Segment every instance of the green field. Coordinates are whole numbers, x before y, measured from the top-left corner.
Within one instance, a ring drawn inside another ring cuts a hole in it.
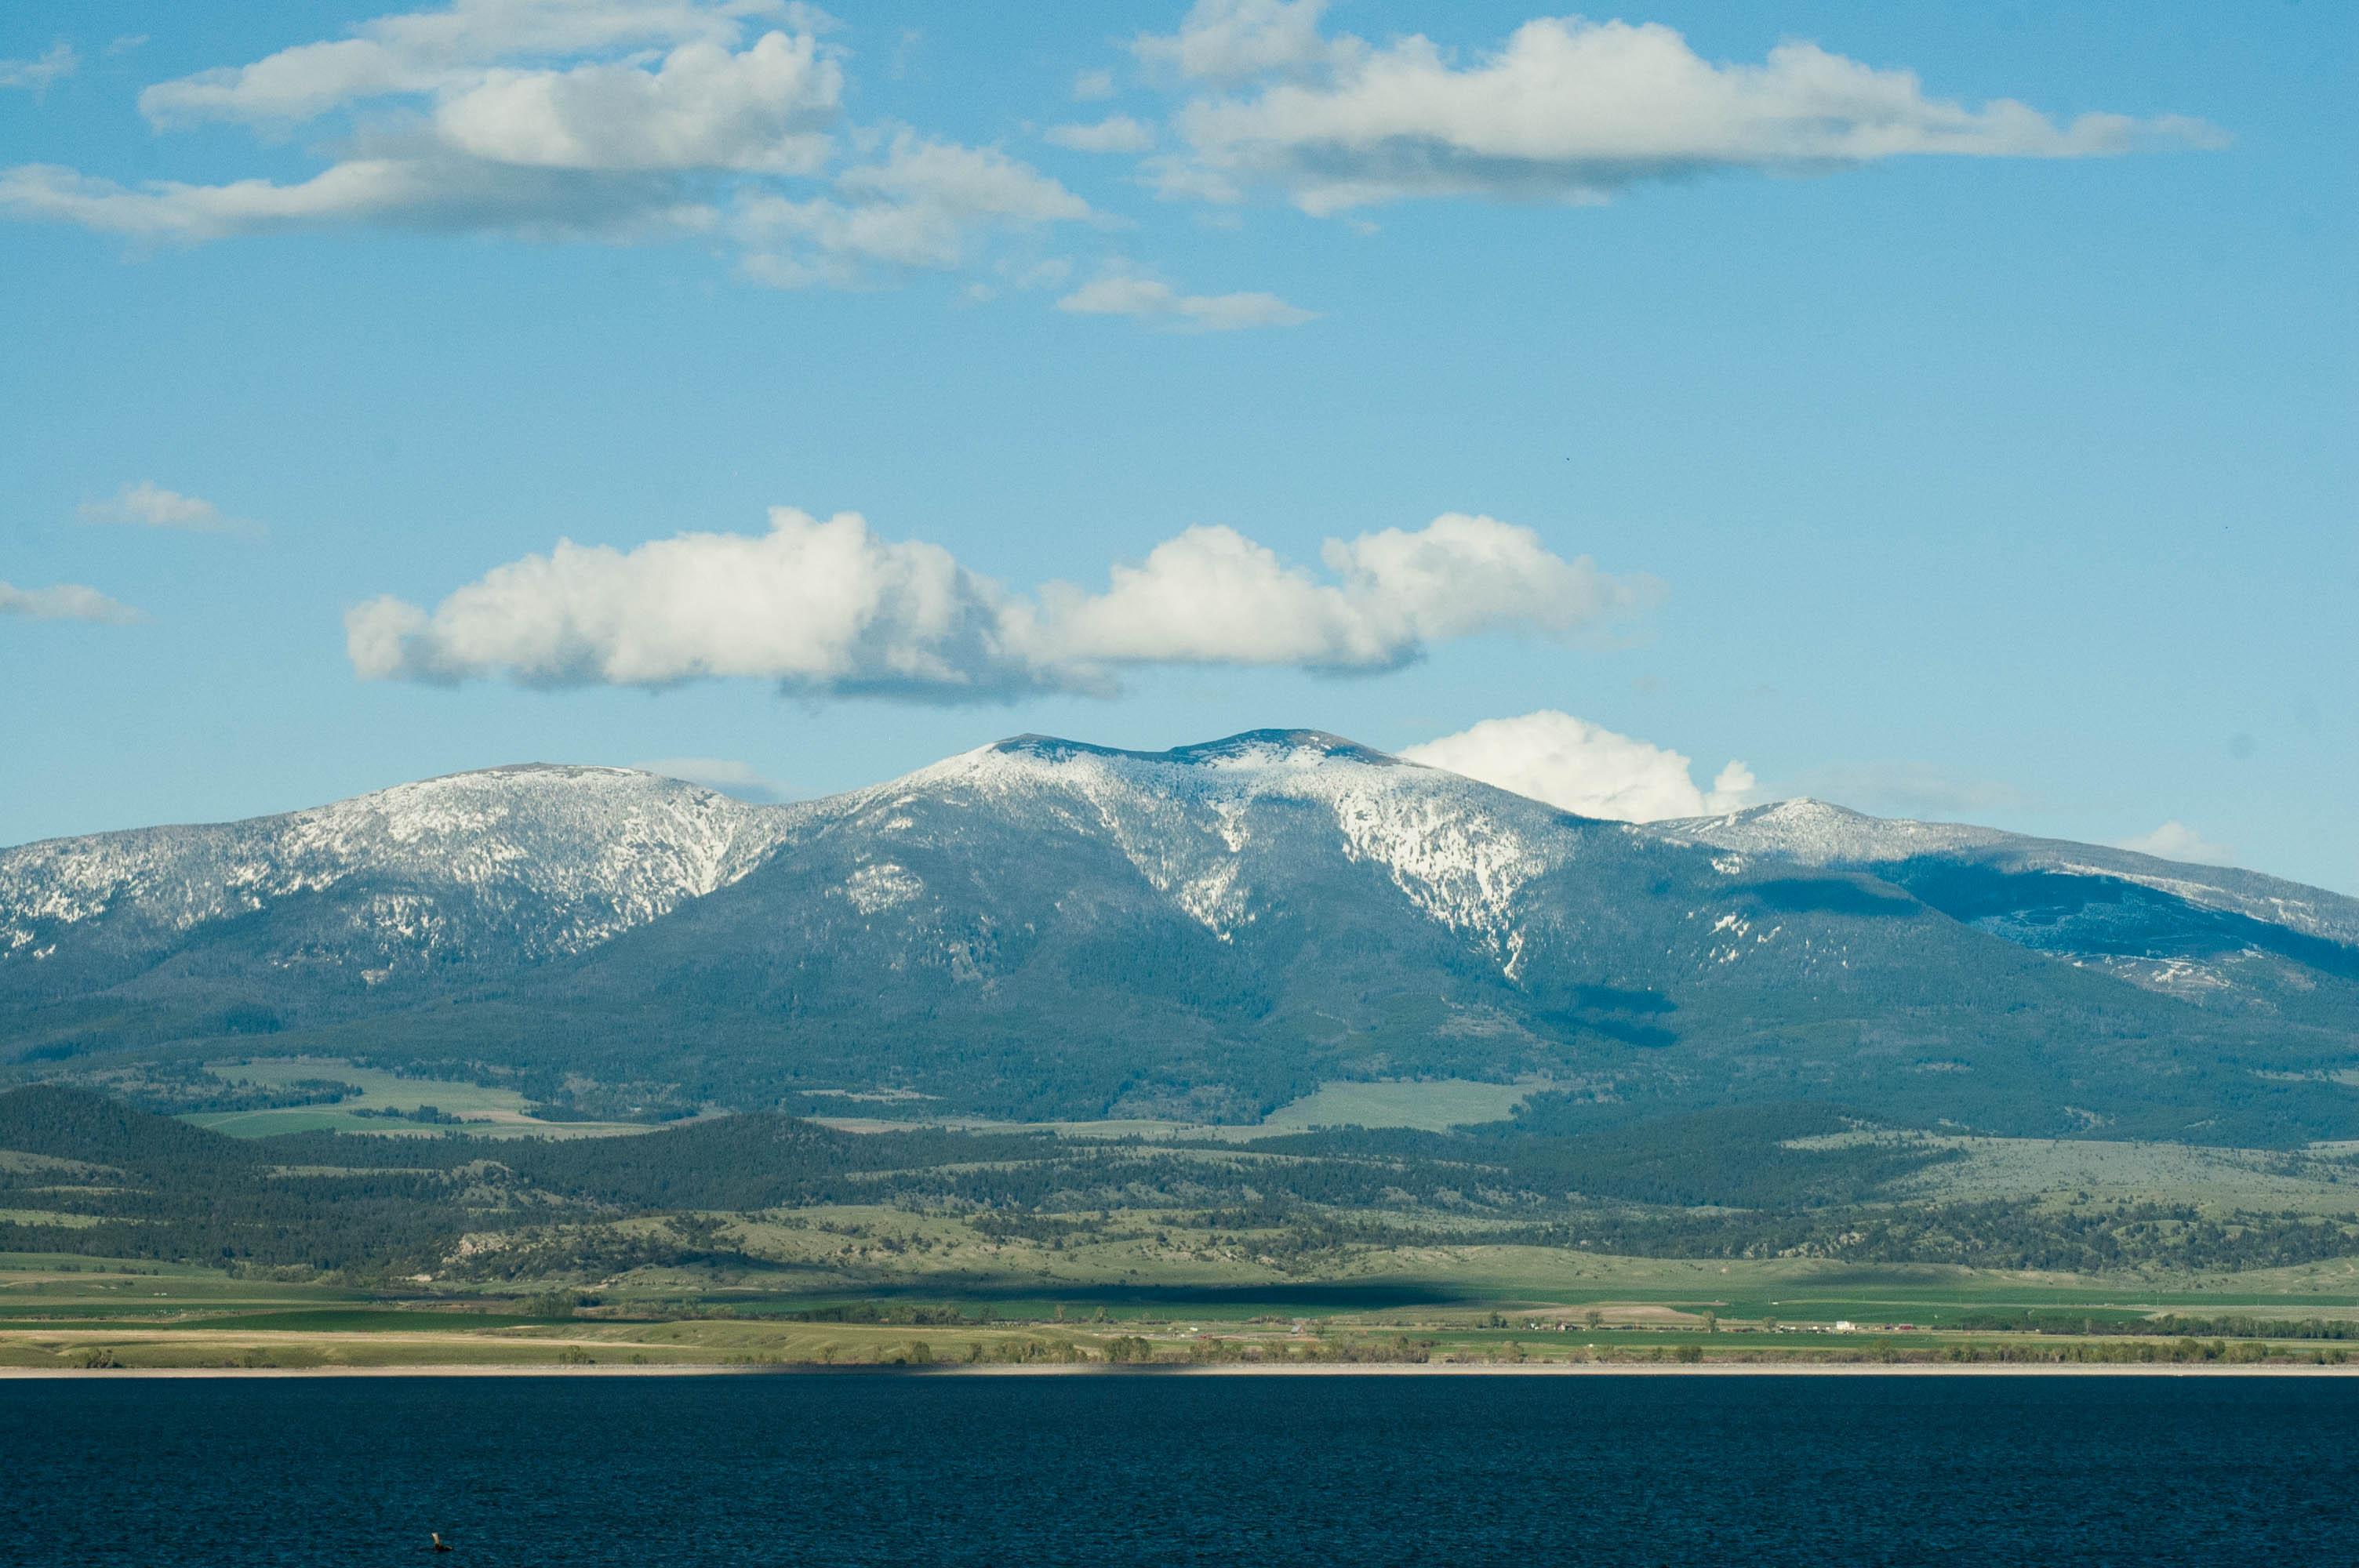
[[[879,1132],[922,1125],[986,1131],[1038,1131],[1087,1139],[1205,1140],[1238,1143],[1325,1127],[1397,1128],[1433,1131],[1506,1119],[1533,1094],[1549,1087],[1540,1083],[1504,1084],[1462,1079],[1336,1080],[1276,1108],[1256,1124],[1203,1123],[1128,1119],[1014,1123],[974,1118],[897,1117],[873,1114],[821,1116],[815,1119],[847,1131]]]
[[[356,1090],[336,1104],[189,1114],[182,1119],[234,1138],[258,1138],[295,1132],[329,1131],[414,1136],[456,1130],[478,1137],[576,1137],[614,1135],[646,1130],[642,1123],[547,1122],[530,1116],[527,1099],[515,1090],[459,1080],[414,1077],[353,1065],[344,1058],[299,1056],[207,1063],[208,1070],[226,1083],[284,1089],[307,1080],[331,1080]],[[406,1123],[355,1112],[417,1111],[429,1106],[460,1119],[460,1125]]]
[[[2185,1303],[2183,1293],[2102,1280],[2060,1280],[1972,1271],[1867,1270],[1784,1261],[1707,1266],[1590,1257],[1572,1273],[1515,1249],[1474,1249],[1392,1261],[1416,1270],[1364,1275],[1362,1292],[1407,1298],[1385,1307],[1354,1303],[1346,1289],[1322,1302],[1305,1281],[1240,1281],[1232,1271],[1171,1264],[1151,1277],[1098,1267],[1043,1292],[1038,1281],[911,1277],[864,1292],[783,1290],[796,1275],[748,1280],[648,1274],[552,1310],[524,1311],[516,1298],[464,1287],[398,1297],[58,1255],[0,1255],[0,1368],[228,1368],[904,1365],[1419,1361],[1497,1366],[1561,1363],[1940,1361],[2347,1364],[2343,1341],[2244,1332],[2198,1344],[2147,1319]],[[2359,1323],[2359,1296],[2310,1300],[2221,1282],[2201,1302],[2207,1313]],[[2034,1329],[1966,1328],[1960,1320],[1997,1308],[2053,1308]],[[789,1217],[846,1226],[880,1220],[882,1214],[844,1210]]]
[[[1440,1131],[1458,1126],[1501,1120],[1512,1115],[1530,1094],[1548,1086],[1485,1083],[1462,1079],[1333,1082],[1270,1113],[1260,1125],[1264,1131],[1292,1131],[1321,1127],[1406,1128]]]

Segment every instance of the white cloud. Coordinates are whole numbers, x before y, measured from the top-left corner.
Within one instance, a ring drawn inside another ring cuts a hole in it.
[[[1053,583],[1042,590],[1039,644],[1055,662],[1082,665],[1168,664],[1288,665],[1320,669],[1381,669],[1413,661],[1432,643],[1504,628],[1563,637],[1634,614],[1656,597],[1651,580],[1606,576],[1586,556],[1567,562],[1548,550],[1532,531],[1483,516],[1450,513],[1416,531],[1391,529],[1326,543],[1321,555],[1334,582],[1323,582],[1226,526],[1196,526],[1158,546],[1137,566],[1115,565],[1103,594]]]
[[[0,88],[16,88],[41,93],[52,83],[74,73],[81,62],[77,52],[70,43],[59,41],[38,57],[30,59],[0,59]]]
[[[1432,642],[1495,629],[1565,637],[1634,611],[1649,599],[1650,584],[1606,577],[1586,557],[1567,561],[1548,551],[1530,531],[1482,517],[1450,514],[1418,531],[1387,530],[1326,545],[1327,582],[1224,527],[1196,527],[1156,547],[1140,565],[1115,565],[1103,592],[1052,582],[1027,598],[968,571],[939,546],[878,539],[855,513],[823,520],[782,506],[764,535],[690,534],[623,551],[571,543],[497,568],[429,611],[390,597],[356,606],[346,617],[348,654],[361,677],[447,681],[504,674],[528,684],[658,686],[707,677],[756,677],[810,693],[897,695],[938,701],[987,699],[1042,689],[1108,694],[1124,669],[1163,665],[1286,666],[1375,671],[1414,660]]]
[[[0,170],[0,214],[72,222],[143,240],[194,243],[272,230],[350,224],[619,239],[713,226],[713,176],[808,175],[826,162],[843,87],[841,63],[805,32],[769,31],[737,49],[746,16],[815,16],[774,4],[664,0],[466,0],[448,11],[378,18],[353,38],[286,50],[251,65],[151,87],[142,104],[160,126],[206,120],[301,121],[352,103],[397,97],[414,101],[400,116],[361,122],[342,157],[310,178],[288,183],[246,178],[215,186],[157,181],[136,189],[49,165]],[[501,60],[649,43],[669,44],[669,52],[518,68]]]
[[[1156,144],[1154,129],[1127,115],[1114,115],[1093,124],[1072,124],[1055,125],[1043,133],[1043,140],[1070,150],[1095,153],[1137,153],[1148,150]]]
[[[1088,203],[1054,179],[995,149],[929,140],[906,131],[897,135],[883,160],[847,169],[833,181],[834,195],[800,201],[769,194],[742,200],[733,222],[734,232],[749,251],[743,267],[755,280],[780,287],[857,282],[870,265],[946,270],[964,265],[976,235],[1095,219]]]
[[[1757,784],[1745,763],[1733,762],[1723,767],[1708,792],[1695,785],[1688,756],[1594,725],[1558,710],[1541,710],[1516,718],[1484,720],[1463,731],[1403,750],[1402,756],[1540,800],[1582,816],[1645,822],[1731,811],[1751,803]]]
[[[115,623],[125,623],[141,619],[141,612],[83,585],[61,584],[41,589],[22,589],[0,580],[0,616],[18,616],[38,620],[65,620]]]
[[[1059,309],[1076,314],[1124,316],[1158,320],[1180,330],[1211,331],[1298,325],[1316,319],[1316,314],[1266,292],[1240,292],[1219,295],[1185,295],[1160,281],[1129,273],[1114,273],[1092,281],[1057,301]]]
[[[156,181],[136,189],[54,166],[32,165],[0,170],[0,215],[66,222],[141,241],[196,243],[240,235],[359,223],[438,232],[495,232],[554,237],[635,238],[656,232],[708,230],[717,220],[711,206],[686,197],[669,180],[493,165],[472,159],[389,157],[347,160],[296,185],[253,179],[215,186]]]
[[[212,186],[162,180],[134,187],[50,165],[0,169],[0,216],[71,222],[146,242],[198,243],[257,232],[346,225],[615,239],[710,229],[716,222],[714,177],[807,174],[825,162],[842,90],[842,66],[813,39],[824,14],[768,0],[463,0],[446,10],[385,16],[362,25],[354,38],[292,48],[246,66],[207,71],[147,89],[141,107],[159,127],[217,120],[280,124],[308,121],[334,110],[401,99],[398,111],[359,121],[338,159],[307,179],[240,179]],[[796,32],[768,31],[741,49],[746,19],[782,18]],[[629,49],[621,59],[565,57]]]
[[[1188,79],[1223,81],[1299,70],[1347,57],[1355,50],[1357,40],[1329,40],[1319,30],[1326,0],[1197,0],[1174,35],[1141,35],[1133,40],[1131,49],[1143,62],[1169,68]]]
[[[119,180],[50,163],[0,168],[0,219],[70,223],[146,245],[200,243],[283,232],[365,228],[616,243],[718,235],[745,278],[778,287],[865,287],[898,270],[978,271],[964,297],[994,293],[987,276],[1041,258],[1017,236],[1054,224],[1115,222],[1051,177],[993,146],[959,145],[906,127],[846,124],[848,51],[825,40],[834,19],[796,0],[451,0],[441,7],[381,15],[332,38],[151,85],[139,103],[157,129],[225,123],[277,133],[316,124],[322,162],[308,174],[208,182]],[[1102,288],[1074,301],[1080,311],[1156,316],[1175,326],[1213,330],[1302,319],[1302,313],[1266,295],[1189,296],[1138,283],[1117,303]],[[1105,152],[1145,151],[1156,134],[1141,121],[1121,115],[1048,132],[1058,146]],[[72,68],[72,51],[63,45],[38,61],[0,62],[11,83],[34,86]],[[1074,82],[1084,97],[1114,91],[1113,74],[1099,70]]]
[[[1113,71],[1101,70],[1084,70],[1075,76],[1071,90],[1072,98],[1081,102],[1102,102],[1114,97],[1117,90]]]
[[[630,64],[588,64],[563,70],[495,70],[437,103],[432,125],[447,146],[486,161],[541,168],[603,170],[711,169],[807,174],[824,164],[831,146],[823,129],[836,116],[843,87],[841,66],[820,54],[815,39],[771,31],[740,53],[709,41],[682,45],[650,70]]]
[[[2234,864],[2234,853],[2229,847],[2208,840],[2181,822],[2173,818],[2148,833],[2117,842],[2115,847],[2174,861],[2215,865]]]
[[[82,503],[77,510],[82,519],[87,523],[127,524],[201,533],[260,532],[256,525],[225,516],[212,502],[164,488],[148,480],[124,486],[114,497],[103,502]]]
[[[446,598],[430,617],[416,607],[379,598],[347,615],[348,652],[363,677],[449,680],[505,670],[529,683],[658,686],[708,676],[756,676],[818,690],[886,687],[952,692],[1006,685],[1022,668],[1006,642],[997,589],[968,573],[939,546],[877,540],[856,514],[821,520],[781,507],[766,535],[689,534],[624,551],[562,541],[550,552],[504,565]]]
[[[200,121],[298,122],[363,101],[459,91],[482,81],[487,69],[516,58],[546,59],[698,43],[734,47],[749,17],[776,18],[799,34],[824,31],[825,13],[768,0],[457,0],[445,9],[384,16],[357,25],[351,38],[295,46],[245,66],[214,69],[150,87],[140,96],[141,112],[159,125]]]
[[[906,131],[897,135],[886,159],[847,170],[835,181],[840,190],[885,201],[929,205],[962,214],[1032,223],[1091,217],[1088,204],[1053,179],[993,148],[973,147],[929,139]]]
[[[1176,121],[1191,151],[1159,167],[1167,193],[1220,200],[1269,188],[1312,214],[1428,196],[1598,202],[1636,183],[1726,169],[1813,171],[1914,155],[2059,158],[2111,155],[2154,147],[2219,145],[2219,133],[2197,120],[2090,114],[2061,123],[2017,101],[1996,100],[1976,108],[1927,95],[1913,71],[1872,67],[1803,42],[1779,44],[1761,64],[1716,64],[1697,56],[1672,27],[1562,17],[1527,21],[1500,49],[1462,65],[1429,38],[1410,36],[1379,48],[1348,38],[1314,43],[1316,5],[1280,6],[1263,0],[1206,1],[1164,52],[1191,76],[1253,80],[1252,87],[1199,96],[1183,106]],[[1211,13],[1195,53],[1187,53],[1191,27]]]
[[[633,764],[642,771],[690,783],[745,800],[766,803],[776,802],[788,797],[785,786],[762,775],[752,764],[737,760],[699,757],[682,757],[648,761]]]

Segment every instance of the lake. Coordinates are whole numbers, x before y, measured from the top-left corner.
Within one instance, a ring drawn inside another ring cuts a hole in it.
[[[685,1378],[567,1377],[0,1381],[0,1563],[99,1565],[420,1563],[439,1529],[458,1564],[1414,1564],[2349,1563],[2359,1551],[2359,1381],[2328,1379],[1987,1377],[961,1377],[842,1373]]]

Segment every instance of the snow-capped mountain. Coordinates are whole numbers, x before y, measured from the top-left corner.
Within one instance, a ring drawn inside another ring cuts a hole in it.
[[[518,963],[585,949],[740,877],[776,844],[781,816],[680,782],[621,768],[523,765],[429,779],[316,808],[225,825],[159,827],[53,840],[0,852],[0,975],[22,984],[55,985],[41,970],[88,980],[124,974],[237,926],[272,931],[259,957],[266,965],[334,970],[370,985],[407,971],[455,963]]]
[[[1103,834],[1153,891],[1223,943],[1260,917],[1268,901],[1256,896],[1256,881],[1299,829],[1299,812],[1317,813],[1344,860],[1382,869],[1400,896],[1428,917],[1492,952],[1509,974],[1515,968],[1514,896],[1522,884],[1561,861],[1571,844],[1551,822],[1534,823],[1491,788],[1315,730],[1257,731],[1160,753],[1126,752],[1036,735],[1020,736],[946,761],[897,781],[821,805],[812,817],[856,825],[888,848],[918,827],[903,808],[942,798],[956,801],[966,812],[995,812]],[[870,860],[852,896],[875,909],[920,895],[923,887],[890,860]]]
[[[1875,818],[1825,803],[1799,798],[1718,816],[1658,824],[1658,831],[1690,841],[1803,866],[1858,870],[1901,887],[1953,917],[2029,947],[2106,970],[2136,984],[2208,1005],[2241,1007],[2330,1022],[2359,1017],[2359,900],[2246,871],[2173,862],[2126,849],[2035,838],[1972,826]]]
[[[1868,867],[1930,858],[1979,861],[2017,871],[2115,880],[2201,905],[2344,944],[2359,946],[2359,899],[2235,868],[2187,864],[2117,848],[2048,839],[1966,825],[1875,817],[1821,801],[1800,797],[1714,816],[1658,823],[1659,831],[1728,849],[1773,855],[1804,865]]]
[[[2300,1100],[2302,1125],[2330,1126],[2351,1094],[2326,1076],[2359,1059],[2340,966],[2359,957],[2346,900],[2261,879],[1973,829],[1879,822],[1808,802],[1654,827],[1596,821],[1313,730],[1264,730],[1154,754],[1023,735],[866,789],[790,806],[751,806],[654,775],[602,768],[516,768],[452,776],[252,823],[104,835],[0,850],[0,1059],[69,1060],[175,1042],[199,1054],[238,1032],[278,1031],[286,1047],[508,1065],[544,1087],[631,1083],[635,1098],[745,1104],[812,1090],[917,1089],[956,1108],[1005,1113],[1250,1115],[1324,1078],[1408,1074],[1544,1076],[1612,1099],[1836,1092],[1923,1115],[2044,1129],[2141,1117],[2178,1127],[2223,1105]],[[2165,961],[2143,948],[2223,920],[2274,968],[2242,1011],[2192,1007],[2135,967]],[[2109,947],[2086,934],[2133,898]]]

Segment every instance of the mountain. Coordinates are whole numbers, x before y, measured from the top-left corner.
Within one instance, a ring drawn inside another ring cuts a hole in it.
[[[2359,1020],[2359,900],[2242,870],[2183,864],[2114,848],[2034,838],[1975,827],[1875,818],[1825,803],[1799,798],[1718,816],[1658,824],[1660,831],[1690,841],[1792,864],[1862,871],[1905,889],[1947,915],[2014,942],[2207,1008],[2336,1025]]]
[[[225,1037],[275,1033],[271,1046],[501,1070],[549,1101],[821,1105],[813,1094],[918,1093],[947,1110],[1036,1117],[1147,1115],[1249,1119],[1326,1079],[1402,1075],[1546,1078],[1601,1119],[1743,1100],[1838,1098],[1916,1124],[2276,1141],[2359,1133],[2359,1094],[2332,1076],[2359,1063],[2359,1013],[2343,1003],[2359,943],[2348,900],[2263,879],[1969,829],[1877,822],[1810,802],[1653,827],[1593,820],[1312,730],[1265,730],[1155,754],[1018,736],[876,786],[794,806],[753,806],[655,776],[603,768],[517,768],[460,775],[249,824],[104,835],[0,851],[0,1054],[49,1073],[93,1070],[127,1054],[221,1054]],[[2177,945],[2209,970],[2249,978],[2234,1007],[2155,978]]]
[[[160,827],[53,840],[0,852],[0,1008],[45,1003],[85,1010],[113,1000],[182,1017],[212,1002],[226,1033],[267,1024],[267,1015],[390,996],[583,951],[740,877],[776,847],[782,816],[680,782],[617,768],[527,765],[430,779],[310,810],[223,825]]]

